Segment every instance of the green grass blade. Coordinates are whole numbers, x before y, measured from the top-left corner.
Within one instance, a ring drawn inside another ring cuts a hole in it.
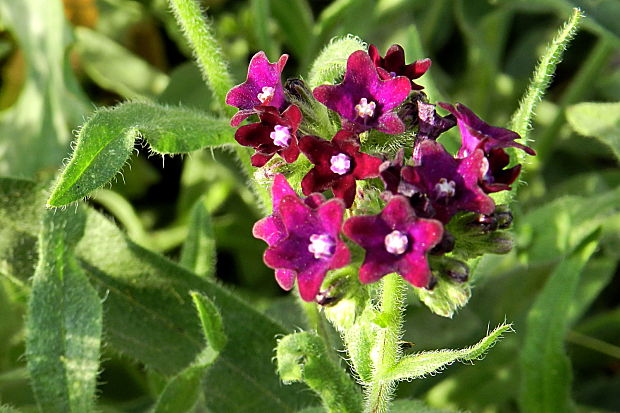
[[[82,230],[80,221],[72,211],[57,212],[49,211],[45,217],[39,243],[39,262],[34,277],[27,321],[26,354],[30,376],[37,401],[41,411],[52,413],[86,413],[92,410],[94,397],[96,377],[99,366],[99,354],[102,323],[102,307],[98,296],[71,253],[71,238]]]
[[[570,397],[572,376],[570,362],[564,348],[564,340],[568,330],[571,303],[574,297],[582,270],[598,246],[600,231],[596,230],[585,238],[556,268],[528,314],[525,341],[520,360],[521,366],[521,388],[520,403],[523,413],[570,412],[573,408]]]
[[[192,210],[189,225],[189,232],[181,250],[180,264],[202,277],[210,278],[214,277],[216,258],[216,248],[211,217],[209,212],[205,204],[206,200],[202,198],[197,201]]]
[[[179,107],[170,107],[144,102],[127,102],[112,108],[104,108],[97,111],[82,127],[78,134],[75,148],[70,161],[62,172],[53,189],[47,206],[59,207],[81,199],[108,182],[118,173],[128,159],[137,138],[142,137],[148,142],[153,152],[160,154],[170,154],[187,153],[201,148],[219,146],[233,142],[233,129],[229,126],[227,121],[213,118],[199,112]]]

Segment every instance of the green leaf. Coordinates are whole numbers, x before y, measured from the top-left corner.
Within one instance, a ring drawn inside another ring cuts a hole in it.
[[[193,291],[191,295],[201,320],[207,345],[198,355],[193,363],[170,380],[164,389],[153,409],[152,413],[182,413],[191,411],[200,398],[202,381],[207,370],[214,362],[225,345],[227,339],[223,330],[221,315],[211,300],[199,293]]]
[[[334,84],[340,81],[345,71],[348,57],[354,52],[358,50],[366,50],[367,46],[361,39],[353,36],[348,36],[334,39],[323,49],[312,65],[308,78],[308,86],[312,89],[320,85],[327,84]]]
[[[280,28],[286,42],[291,51],[297,56],[302,59],[310,54],[312,43],[313,16],[310,6],[306,0],[270,0],[272,13]],[[257,22],[260,24],[266,24],[266,22]]]
[[[26,352],[29,371],[38,405],[42,411],[65,413],[70,412],[81,413],[91,411],[94,397],[96,376],[98,371],[102,316],[102,307],[99,298],[71,253],[72,241],[83,229],[83,222],[71,211],[49,211],[45,217],[39,243],[39,262],[34,277],[27,321]]]
[[[7,405],[1,405],[0,408],[0,413],[19,413],[19,410],[16,409]]]
[[[300,332],[288,335],[279,340],[276,351],[278,373],[285,383],[300,381],[304,382],[321,397],[323,404],[329,412],[338,413],[349,413],[362,412],[362,399],[360,390],[346,372],[328,358],[324,343],[318,335],[308,332]]]
[[[72,36],[64,15],[62,2],[42,0],[0,0],[0,26],[12,33],[23,55],[25,64],[25,80],[18,99],[14,105],[0,114],[0,154],[0,175],[6,175],[31,177],[47,168],[54,170],[65,156],[69,143],[72,128],[79,124],[89,109],[86,98],[72,72],[67,49],[72,41]],[[6,79],[3,75],[3,86]]]
[[[405,356],[392,369],[385,373],[381,380],[409,380],[423,377],[430,374],[440,371],[449,365],[457,361],[465,362],[482,359],[487,351],[500,339],[505,332],[512,331],[512,324],[502,324],[496,328],[480,341],[476,344],[470,347],[458,350],[443,350],[422,352]]]
[[[195,204],[192,210],[189,225],[189,232],[183,246],[181,253],[180,264],[201,277],[210,278],[214,277],[216,257],[216,249],[212,223],[210,214],[206,206],[206,198],[201,198]]]
[[[146,250],[127,240],[113,224],[96,212],[89,211],[83,236],[76,246],[76,253],[82,266],[95,288],[106,297],[104,304],[105,319],[104,326],[106,341],[111,347],[157,371],[167,375],[175,375],[191,363],[204,348],[204,336],[189,293],[194,290],[210,298],[220,309],[228,343],[212,366],[206,371],[203,388],[206,406],[212,413],[271,411],[295,411],[314,402],[313,396],[295,385],[284,389],[276,375],[271,361],[275,342],[274,336],[288,332],[212,280],[199,277],[161,256]]]
[[[568,107],[566,113],[568,122],[575,131],[582,135],[598,138],[602,142],[610,147],[618,160],[620,160],[620,102],[614,103],[581,103]]]
[[[76,27],[75,32],[77,42],[75,49],[80,57],[82,66],[87,73],[99,86],[117,93],[126,98],[132,99],[139,98],[155,98],[166,88],[169,82],[168,76],[105,35],[85,27]]]
[[[434,408],[427,405],[421,400],[407,400],[399,399],[401,400],[396,400],[391,404],[390,409],[390,413],[413,413],[411,412],[420,413],[454,413],[454,410],[442,409]]]
[[[521,353],[521,387],[520,404],[523,412],[569,412],[573,410],[570,398],[571,376],[570,362],[564,348],[564,339],[568,329],[571,303],[574,297],[582,270],[597,247],[601,231],[597,230],[583,239],[579,246],[558,265],[534,303],[528,314],[524,347]]]
[[[76,145],[70,161],[62,172],[55,185],[48,201],[48,206],[57,207],[77,201],[111,180],[120,170],[128,158],[138,137],[146,139],[153,151],[159,154],[173,154],[186,153],[209,146],[219,146],[232,142],[233,129],[229,125],[227,121],[213,118],[195,111],[179,107],[169,107],[143,102],[131,102],[121,104],[113,108],[104,108],[99,110],[84,124],[79,132]]]

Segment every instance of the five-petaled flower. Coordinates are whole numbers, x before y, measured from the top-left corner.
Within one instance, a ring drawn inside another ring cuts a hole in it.
[[[298,197],[282,175],[276,175],[272,189],[273,205],[273,214],[258,221],[253,228],[254,236],[267,242],[268,247],[264,255],[264,261],[267,266],[276,270],[276,278],[282,289],[291,290],[296,277],[301,298],[306,301],[313,301],[318,293],[327,271],[348,265],[350,259],[349,250],[339,236],[345,207],[340,199],[325,201],[321,194],[315,194],[303,200]]]
[[[348,209],[353,203],[356,191],[356,180],[360,180],[379,176],[379,166],[383,160],[361,152],[357,135],[347,131],[341,130],[329,141],[313,136],[305,136],[300,139],[299,144],[300,149],[312,163],[316,166],[307,173],[301,182],[303,193],[308,195],[314,192],[321,192],[331,188],[335,195],[343,200]]]
[[[343,121],[343,128],[355,132],[359,132],[374,129],[391,134],[398,134],[405,131],[405,125],[393,110],[398,106],[408,97],[411,87],[409,80],[405,77],[399,76],[382,81],[369,55],[364,51],[359,50],[351,54],[348,60],[343,82],[337,85],[323,85],[314,89],[313,94],[316,99],[339,114]]]
[[[283,54],[276,63],[270,63],[265,53],[261,51],[253,56],[250,62],[247,75],[247,78],[245,82],[232,88],[228,93],[226,97],[226,104],[236,107],[240,109],[231,120],[231,125],[235,127],[239,125],[243,120],[254,113],[254,109],[258,106],[271,106],[281,111],[286,107],[286,100],[281,80],[281,74],[289,55]]]
[[[366,283],[376,282],[385,275],[394,272],[400,274],[403,278],[416,287],[428,287],[432,279],[427,254],[442,239],[443,229],[441,222],[433,219],[417,218],[407,199],[399,195],[391,198],[381,213],[377,215],[351,217],[345,223],[343,230],[347,236],[366,250],[366,255],[359,273],[361,282]]]
[[[256,167],[261,167],[277,153],[288,163],[294,162],[299,157],[299,151],[297,139],[297,130],[302,119],[301,111],[294,105],[290,105],[281,115],[276,108],[268,106],[260,107],[256,107],[260,122],[242,126],[235,132],[235,140],[240,144],[244,146],[252,147],[257,151],[251,158],[252,165]]]
[[[402,180],[409,185],[411,195],[422,195],[430,202],[430,207],[423,210],[416,210],[420,216],[430,216],[446,224],[457,211],[470,211],[485,214],[491,214],[495,207],[493,200],[480,188],[479,182],[486,172],[488,166],[482,150],[476,150],[464,159],[456,159],[446,151],[440,143],[432,140],[427,140],[419,143],[419,165],[404,167],[401,172]]]
[[[387,51],[385,57],[381,57],[380,53],[375,45],[370,45],[368,53],[376,67],[380,77],[384,80],[390,79],[397,76],[404,76],[409,79],[413,90],[420,90],[424,87],[416,84],[412,80],[420,78],[428,70],[431,65],[431,60],[427,58],[415,61],[410,64],[405,64],[405,55],[404,50],[400,45],[394,44]]]

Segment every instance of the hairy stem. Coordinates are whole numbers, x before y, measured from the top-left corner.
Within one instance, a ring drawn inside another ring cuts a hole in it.
[[[366,400],[365,413],[383,413],[388,411],[389,405],[395,386],[394,382],[379,379],[396,365],[401,356],[399,341],[402,335],[402,329],[404,310],[404,302],[406,289],[402,277],[393,273],[384,277],[382,282],[381,307],[376,321],[382,328],[378,334],[372,350],[374,368],[372,381],[366,390]]]

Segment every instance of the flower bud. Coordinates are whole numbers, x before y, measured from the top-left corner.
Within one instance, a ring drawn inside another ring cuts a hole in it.
[[[434,313],[441,316],[451,318],[457,310],[464,306],[469,300],[471,296],[471,290],[469,285],[465,283],[458,283],[445,279],[439,279],[436,286],[433,290],[422,289],[416,288],[415,291],[422,302]]]

